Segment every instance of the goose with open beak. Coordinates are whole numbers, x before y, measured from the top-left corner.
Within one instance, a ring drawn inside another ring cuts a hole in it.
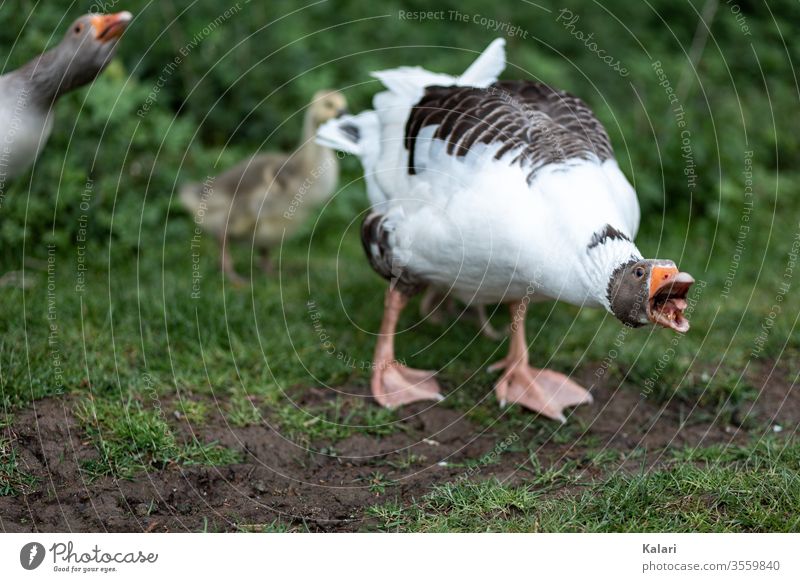
[[[74,21],[59,44],[36,57],[18,69],[0,76],[0,141],[4,146],[4,154],[0,160],[0,181],[20,175],[34,162],[48,140],[53,128],[53,108],[58,98],[66,93],[91,82],[102,72],[114,55],[119,40],[132,18],[130,12],[120,12],[115,14],[87,14]]]
[[[364,168],[367,190],[372,206],[362,225],[362,242],[371,266],[390,283],[384,299],[383,319],[375,350],[371,384],[372,394],[383,406],[394,407],[420,400],[439,400],[443,397],[434,372],[409,368],[395,359],[394,338],[400,314],[411,296],[429,286],[444,291],[469,304],[508,303],[512,314],[508,356],[489,368],[503,373],[494,388],[501,405],[515,403],[563,423],[565,408],[593,402],[589,392],[562,372],[529,366],[529,349],[525,334],[526,309],[531,301],[559,300],[583,307],[604,308],[625,325],[637,327],[652,323],[683,333],[690,328],[684,312],[693,277],[679,271],[672,261],[644,258],[634,242],[641,218],[636,193],[616,162],[607,131],[588,106],[577,97],[533,80],[497,81],[505,65],[504,42],[499,38],[459,77],[433,73],[414,66],[374,73],[387,89],[373,99],[374,110],[330,121],[319,129],[319,142],[358,155]]]

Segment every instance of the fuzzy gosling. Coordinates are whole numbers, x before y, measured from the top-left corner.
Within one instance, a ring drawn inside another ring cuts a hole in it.
[[[290,154],[280,153],[258,154],[243,161],[215,178],[210,178],[202,183],[184,184],[180,190],[180,198],[184,206],[196,217],[203,207],[201,226],[216,237],[220,246],[220,266],[226,276],[237,285],[247,281],[236,272],[228,245],[231,239],[251,240],[260,253],[260,266],[266,273],[271,271],[270,249],[278,245],[285,233],[287,237],[296,231],[312,211],[332,195],[338,182],[339,169],[337,155],[330,149],[315,143],[314,137],[319,126],[329,120],[346,113],[346,100],[342,94],[334,90],[322,90],[315,94],[305,114],[302,136],[298,148]]]

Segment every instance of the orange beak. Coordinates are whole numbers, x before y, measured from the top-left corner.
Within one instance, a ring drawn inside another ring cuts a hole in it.
[[[121,36],[132,18],[132,13],[125,11],[119,13],[104,15],[96,15],[91,18],[91,24],[95,31],[95,39],[104,43]]]
[[[679,271],[675,266],[652,266],[649,287],[649,297],[651,298],[666,284],[673,278],[678,275]]]
[[[649,300],[647,306],[647,314],[650,321],[656,324],[684,333],[689,330],[690,324],[684,313],[688,306],[686,297],[691,286],[694,282],[694,278],[687,273],[679,271],[674,265],[661,265],[652,265],[649,286]]]

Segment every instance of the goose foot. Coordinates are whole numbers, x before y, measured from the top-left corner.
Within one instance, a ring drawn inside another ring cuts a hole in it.
[[[551,370],[534,368],[523,362],[509,363],[505,359],[490,367],[490,371],[506,369],[494,388],[501,407],[515,403],[547,417],[565,423],[566,419],[562,411],[569,407],[592,403],[593,399],[589,392],[563,374]]]
[[[234,271],[230,272],[226,272],[225,274],[228,279],[233,287],[238,288],[243,288],[249,286],[250,282],[247,278],[240,275],[237,272]]]
[[[373,374],[371,384],[372,394],[381,405],[388,408],[394,408],[415,402],[428,400],[439,401],[443,400],[438,383],[435,379],[435,372],[410,368],[396,362],[382,364],[382,369],[377,369],[381,365],[376,363],[376,369]]]
[[[528,302],[521,300],[510,305],[512,318],[509,352],[507,357],[489,367],[488,372],[505,370],[495,386],[495,391],[501,406],[511,403],[517,403],[528,409],[563,423],[566,419],[563,413],[564,408],[592,402],[592,397],[589,392],[563,374],[551,370],[529,367],[528,348],[526,341],[524,325]]]

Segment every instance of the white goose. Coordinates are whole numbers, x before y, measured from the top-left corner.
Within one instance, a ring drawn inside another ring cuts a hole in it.
[[[509,355],[490,369],[505,371],[494,389],[502,405],[515,402],[551,418],[564,421],[563,408],[593,401],[588,392],[561,373],[530,367],[524,329],[525,309],[531,300],[555,299],[581,306],[605,308],[624,324],[636,327],[652,322],[684,333],[690,327],[683,314],[692,277],[679,271],[671,260],[644,260],[633,241],[639,226],[639,208],[636,194],[616,163],[606,131],[585,103],[576,97],[534,81],[496,81],[505,66],[504,41],[497,38],[461,77],[453,77],[408,67],[373,73],[388,89],[374,96],[374,110],[329,121],[318,132],[318,142],[360,156],[372,207],[362,226],[362,240],[372,268],[390,281],[380,333],[375,350],[371,390],[381,405],[393,407],[420,400],[440,400],[442,396],[433,372],[411,369],[396,362],[393,337],[401,310],[411,295],[428,286],[443,289],[468,303],[509,302],[512,315]]]

